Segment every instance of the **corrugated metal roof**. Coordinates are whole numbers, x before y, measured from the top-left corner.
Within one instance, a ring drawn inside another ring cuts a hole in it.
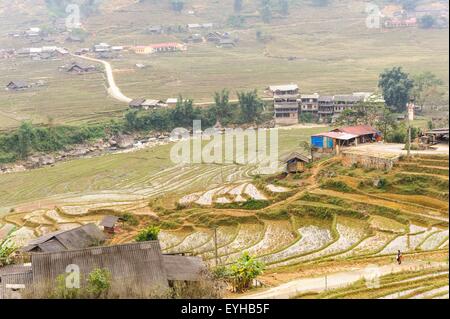
[[[10,274],[23,273],[31,270],[32,269],[31,265],[27,265],[23,264],[19,265],[15,264],[13,265],[9,265],[1,267],[0,268],[0,276],[7,275],[5,274]]]
[[[145,242],[120,245],[88,248],[80,250],[76,250],[48,253],[37,253],[32,255],[33,275],[34,284],[53,282],[59,274],[64,274],[68,265],[78,265],[81,277],[84,278],[95,269],[100,268],[105,268],[109,270],[114,281],[121,281],[127,284],[143,284],[147,286],[152,286],[167,287],[168,284],[166,271],[164,265],[159,243],[158,241]]]
[[[320,133],[312,136],[319,136],[328,137],[333,139],[344,140],[349,140],[358,137],[358,135],[351,134],[347,133],[337,132],[327,132],[323,133]]]
[[[105,227],[110,228],[114,227],[117,222],[119,219],[119,217],[110,215],[109,216],[105,216],[101,222],[100,221],[100,226],[101,226]]]
[[[334,129],[333,132],[340,132],[347,133],[359,136],[363,135],[374,134],[378,133],[378,131],[369,125],[360,125],[356,126],[351,126]]]
[[[311,162],[310,161],[310,158],[304,155],[297,152],[294,152],[282,158],[283,163],[284,162],[288,162],[293,160],[294,159],[298,159],[307,163]]]
[[[168,280],[173,281],[198,281],[202,278],[202,274],[205,270],[205,265],[200,257],[191,257],[171,255],[163,255],[163,260]]]
[[[35,250],[39,250],[47,252],[52,251],[57,251],[75,249],[79,249],[88,247],[97,246],[106,239],[103,233],[95,224],[91,223],[69,230],[59,231],[42,236],[30,242],[29,245],[21,249],[26,252]]]

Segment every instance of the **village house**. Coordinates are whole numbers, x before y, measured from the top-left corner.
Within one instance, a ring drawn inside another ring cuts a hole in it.
[[[105,43],[101,43],[93,46],[93,52],[97,53],[102,52],[107,52],[111,51],[111,46],[109,44]]]
[[[223,39],[221,39],[218,44],[217,47],[222,48],[234,48],[236,45],[235,41],[233,39],[225,38]]]
[[[99,245],[104,242],[105,238],[103,234],[97,226],[91,223],[70,230],[66,230],[50,233],[33,240],[26,246],[21,249],[22,252],[57,252],[76,249],[80,249]]]
[[[204,23],[202,24],[187,24],[187,27],[189,31],[193,31],[201,29],[212,29],[214,25],[213,23]]]
[[[164,31],[163,27],[160,25],[153,25],[155,26],[151,26],[146,29],[146,33],[151,34],[162,34]]]
[[[25,36],[29,38],[36,37],[40,37],[41,35],[41,29],[37,27],[32,27],[25,31]]]
[[[70,36],[66,38],[66,42],[76,43],[80,43],[84,42],[84,39],[78,36],[72,35],[70,35]]]
[[[334,153],[339,154],[343,147],[356,146],[360,144],[381,141],[381,133],[374,128],[368,125],[359,125],[355,126],[351,126],[338,128],[328,132],[316,134],[311,136],[311,144],[314,149],[315,153]]]
[[[317,113],[318,111],[318,102],[319,96],[318,92],[313,94],[301,94],[300,99],[300,103],[301,112],[308,112]]]
[[[178,98],[168,98],[166,101],[166,105],[169,107],[173,107],[177,105],[178,101]]]
[[[105,233],[113,234],[116,232],[117,228],[117,224],[119,220],[119,217],[110,215],[106,216],[105,216],[100,223],[100,226],[102,226]]]
[[[305,169],[305,164],[310,163],[311,159],[307,156],[301,154],[297,152],[294,152],[283,158],[283,161],[286,165],[286,171],[288,174],[290,173],[294,174],[299,172],[303,172]]]
[[[334,113],[334,97],[332,96],[319,96],[318,101],[318,111],[319,121],[324,122],[331,122],[331,119]]]
[[[0,299],[19,298],[22,289],[42,289],[42,287],[53,288],[59,275],[66,273],[67,268],[72,265],[76,265],[82,279],[80,283],[84,288],[85,280],[92,271],[100,267],[109,271],[112,284],[120,284],[124,291],[130,288],[138,288],[143,289],[149,293],[167,289],[176,282],[191,282],[200,281],[206,268],[201,258],[177,255],[166,255],[162,254],[159,241],[142,242],[108,246],[98,246],[67,250],[36,253],[31,253],[31,264],[9,266],[0,269]]]
[[[182,51],[186,51],[187,49],[186,45],[184,44],[172,42],[168,43],[162,43],[150,45],[150,46],[155,53],[162,52],[169,52]]]
[[[155,109],[164,107],[168,107],[167,106],[164,102],[160,100],[150,99],[146,99],[141,105],[142,109],[147,110],[151,109]]]
[[[415,17],[404,18],[402,17],[394,17],[392,18],[387,18],[385,19],[383,24],[385,28],[394,28],[411,27],[415,27],[418,25],[417,18]]]
[[[281,125],[298,124],[299,107],[298,102],[299,93],[299,89],[298,85],[294,84],[289,84],[287,85],[283,85],[271,86],[267,89],[273,94],[274,108],[274,115],[275,123]]]
[[[90,65],[91,66],[87,66],[77,63],[73,63],[67,68],[67,72],[69,73],[76,74],[82,74],[96,72],[97,70],[98,69],[94,66]]]
[[[25,90],[31,87],[27,82],[23,81],[11,81],[6,85],[6,89],[9,90],[14,91],[18,91]]]
[[[129,108],[136,109],[142,108],[142,104],[144,103],[146,99],[144,98],[136,98],[129,102]]]
[[[338,115],[347,109],[353,109],[354,106],[364,101],[364,97],[359,95],[335,95],[334,98],[334,112],[335,116],[336,114]]]
[[[191,35],[190,35],[186,38],[183,41],[183,42],[188,43],[200,43],[204,42],[204,39],[202,35],[200,34],[193,34]]]

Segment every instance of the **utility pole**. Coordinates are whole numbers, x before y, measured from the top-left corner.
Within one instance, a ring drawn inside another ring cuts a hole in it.
[[[410,101],[407,105],[407,135],[408,133],[407,140],[407,155],[408,159],[410,157],[411,149],[411,130],[410,113],[410,109],[412,106]]]
[[[217,225],[214,229],[214,239],[215,255],[215,265],[217,268],[218,264],[218,250],[217,245],[218,247],[217,242]]]

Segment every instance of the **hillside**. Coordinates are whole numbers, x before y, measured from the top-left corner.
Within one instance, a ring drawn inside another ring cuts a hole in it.
[[[189,23],[211,23],[215,25],[212,30],[194,31],[204,35],[210,31],[227,32],[238,41],[234,49],[218,48],[212,43],[191,43],[186,52],[171,53],[143,56],[124,51],[120,58],[111,60],[118,86],[126,96],[165,99],[181,94],[201,102],[211,101],[214,92],[226,87],[233,92],[257,88],[261,92],[270,84],[295,82],[299,84],[302,92],[330,94],[377,90],[378,75],[383,69],[399,65],[412,74],[427,71],[433,72],[445,82],[445,89],[448,93],[448,29],[422,29],[418,28],[372,29],[366,27],[365,3],[361,1],[333,1],[328,7],[312,7],[308,1],[292,1],[288,17],[282,17],[275,5],[271,24],[262,23],[256,1],[246,1],[242,13],[247,21],[240,27],[231,27],[227,20],[233,13],[232,1],[187,1],[185,9],[180,13],[171,10],[168,1],[108,1],[100,4],[98,12],[83,18],[81,22],[88,36],[83,44],[63,43],[71,51],[101,42],[124,46],[143,45],[161,42],[180,42],[191,33],[148,34],[144,31],[151,25],[184,26]],[[47,84],[45,88],[16,94],[0,91],[0,128],[17,126],[22,120],[29,119],[36,123],[47,123],[50,116],[56,123],[75,123],[99,120],[119,115],[127,107],[107,97],[101,74],[70,78],[58,71],[57,67],[74,60],[70,57],[57,61],[30,61],[26,59],[0,60],[0,83],[7,83],[13,79],[43,79]],[[30,46],[26,40],[8,38],[7,33],[33,26],[49,26],[51,19],[43,1],[31,7],[21,0],[21,10],[12,12],[7,8],[11,1],[3,4],[0,15],[0,22],[5,26],[0,40],[0,47],[20,48]],[[135,64],[145,64],[147,68],[137,69]],[[46,102],[51,97],[51,106]]]

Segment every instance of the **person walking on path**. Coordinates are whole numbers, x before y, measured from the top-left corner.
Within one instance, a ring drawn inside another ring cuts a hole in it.
[[[399,265],[401,265],[403,256],[402,255],[401,251],[399,250],[398,249],[397,257],[398,258],[396,258]]]

